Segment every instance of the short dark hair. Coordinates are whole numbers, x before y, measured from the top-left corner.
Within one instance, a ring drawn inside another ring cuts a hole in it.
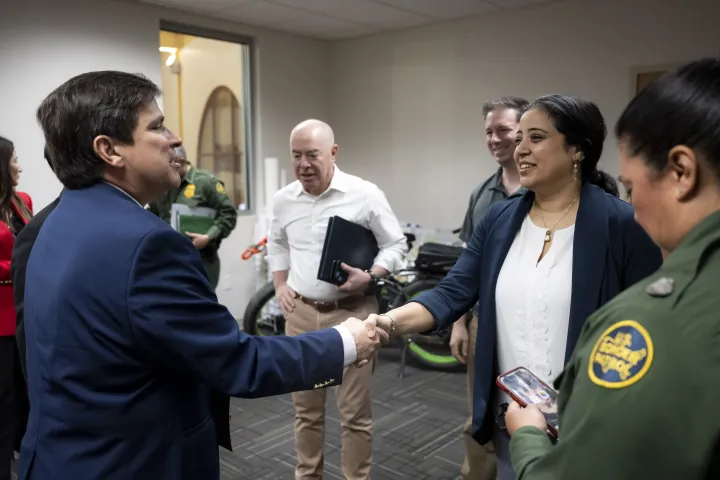
[[[133,145],[133,131],[137,126],[140,110],[150,104],[161,92],[158,86],[144,76],[116,71],[99,71],[79,75],[67,81],[44,99],[37,111],[37,118],[43,130],[55,173],[64,186],[70,189],[85,188],[101,180],[106,165],[93,151],[93,139],[99,135],[105,135],[128,145]]]
[[[528,109],[538,109],[544,111],[549,117],[555,127],[565,138],[566,145],[574,147],[584,155],[580,170],[582,180],[587,181],[600,187],[608,193],[619,198],[619,191],[616,180],[606,173],[599,170],[597,166],[603,151],[604,143],[607,133],[607,128],[602,113],[596,104],[591,101],[577,97],[553,94],[540,97],[531,103]]]
[[[529,105],[529,101],[521,97],[513,96],[506,96],[499,99],[490,101],[484,103],[482,109],[484,119],[490,112],[499,109],[512,109],[516,111],[518,121]]]
[[[707,58],[688,63],[666,73],[652,82],[634,97],[622,113],[615,127],[615,135],[628,149],[630,156],[641,156],[647,164],[660,172],[667,165],[668,155],[671,149],[679,145],[684,145],[700,153],[716,173],[720,176],[720,60],[715,58]]]
[[[43,150],[43,155],[48,164],[53,171],[54,173],[55,169],[55,168],[52,162],[51,157],[51,153],[50,148],[46,143]]]

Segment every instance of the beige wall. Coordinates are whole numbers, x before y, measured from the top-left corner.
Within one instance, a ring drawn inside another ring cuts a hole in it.
[[[158,55],[158,36],[160,19],[253,36],[257,46],[252,75],[256,90],[255,143],[257,147],[252,182],[256,208],[262,199],[262,157],[279,157],[281,166],[289,171],[288,133],[295,123],[310,117],[332,120],[340,147],[338,162],[344,169],[381,185],[401,220],[449,229],[460,224],[470,190],[496,168],[485,151],[481,105],[486,100],[509,94],[531,97],[554,92],[577,95],[596,100],[606,116],[609,129],[634,91],[633,71],[715,54],[720,50],[716,19],[720,16],[720,3],[697,0],[593,0],[561,3],[343,42],[336,45],[135,3],[106,0],[28,0],[3,4],[0,19],[0,133],[16,141],[24,171],[20,187],[32,195],[38,209],[51,201],[61,188],[42,158],[43,140],[33,114],[43,97],[72,75],[91,70],[114,69],[144,73],[157,83],[163,83]],[[255,287],[252,263],[241,261],[240,254],[253,239],[255,216],[242,216],[236,229],[221,249],[223,271],[218,296],[239,317]],[[613,173],[617,172],[614,140],[608,140],[602,166]]]
[[[19,187],[31,195],[37,210],[51,202],[62,188],[42,158],[43,137],[34,117],[37,106],[48,93],[74,75],[93,70],[112,69],[143,73],[158,84],[163,84],[159,59],[159,23],[163,20],[182,23],[254,37],[257,55],[253,73],[256,90],[256,156],[253,160],[254,185],[261,185],[261,159],[267,155],[289,160],[288,135],[294,124],[309,116],[327,118],[330,112],[329,77],[331,55],[329,44],[296,36],[254,28],[142,4],[104,0],[25,0],[21,2],[3,2],[0,11],[0,103],[0,134],[12,139],[16,144],[24,170]],[[233,234],[224,242],[220,252],[223,268],[218,297],[237,317],[241,316],[255,286],[253,264],[240,259],[241,252],[253,241],[255,216],[247,215],[241,217]],[[263,191],[256,187],[253,191],[254,198],[259,199]],[[301,66],[302,76],[292,75]]]
[[[197,157],[200,128],[205,106],[213,90],[221,85],[230,89],[242,106],[244,99],[242,93],[242,59],[241,46],[237,44],[200,38],[194,38],[184,46],[180,53],[179,57],[182,70],[182,84],[181,93],[183,124],[182,138],[190,160],[195,164]]]
[[[484,144],[484,129],[481,108],[483,101],[510,94],[533,98],[549,92],[583,96],[598,102],[610,129],[635,90],[632,74],[634,69],[684,61],[720,52],[718,25],[720,2],[700,0],[581,0],[576,2],[551,4],[517,11],[505,11],[481,17],[343,42],[334,46],[332,118],[340,148],[338,162],[348,169],[381,185],[401,220],[447,228],[460,226],[471,190],[496,169]],[[617,173],[615,142],[610,137],[600,166],[612,173]]]

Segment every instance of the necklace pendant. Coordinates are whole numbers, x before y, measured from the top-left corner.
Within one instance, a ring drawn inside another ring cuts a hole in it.
[[[549,230],[547,230],[544,237],[544,241],[545,243],[550,242],[552,238],[551,231]]]

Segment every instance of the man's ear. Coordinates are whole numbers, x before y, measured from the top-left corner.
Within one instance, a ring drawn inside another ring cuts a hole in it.
[[[331,154],[334,161],[334,158],[337,154],[338,150],[338,146],[339,145],[335,144],[331,147]]]
[[[93,141],[93,149],[96,155],[106,163],[111,166],[116,167],[120,167],[124,166],[124,161],[117,151],[115,142],[110,137],[103,135],[96,136]]]
[[[694,150],[683,145],[678,145],[670,150],[668,154],[668,167],[674,180],[676,189],[675,196],[677,201],[682,202],[693,197],[699,186],[699,168],[698,159]]]

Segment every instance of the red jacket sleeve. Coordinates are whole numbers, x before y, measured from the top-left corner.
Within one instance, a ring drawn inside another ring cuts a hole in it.
[[[11,274],[10,270],[11,260],[10,258],[0,258],[0,281],[11,280]],[[13,245],[14,241],[10,232],[6,230],[7,234],[7,238],[3,235],[0,239],[4,250],[12,252]],[[32,214],[32,201],[29,195],[23,192],[17,192],[18,197],[27,207]]]
[[[33,212],[32,200],[31,198],[27,193],[23,192],[17,192],[18,197],[24,202],[30,211],[32,214]]]

